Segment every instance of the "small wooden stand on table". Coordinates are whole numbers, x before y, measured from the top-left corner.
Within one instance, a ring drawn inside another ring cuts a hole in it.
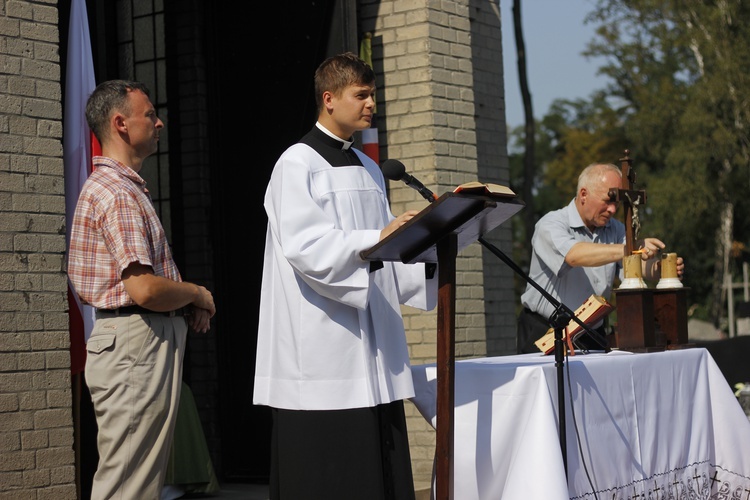
[[[633,351],[655,350],[657,343],[655,333],[653,299],[652,289],[629,289],[627,290],[615,290],[616,297],[617,325],[615,336],[618,349]]]
[[[438,298],[437,349],[436,454],[436,500],[447,500],[452,496],[453,486],[454,390],[455,346],[455,259],[458,252],[511,217],[525,205],[514,199],[448,192],[444,194],[392,234],[369,250],[361,254],[364,259],[375,261],[399,261],[405,263],[425,262],[438,264],[439,293]]]
[[[657,339],[663,339],[663,344],[667,350],[694,346],[688,342],[687,311],[687,294],[688,288],[680,288],[673,288],[657,289],[653,291],[654,312],[656,324]]]

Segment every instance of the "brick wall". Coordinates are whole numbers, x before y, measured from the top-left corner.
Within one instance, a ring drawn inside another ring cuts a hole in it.
[[[0,1],[0,499],[76,499],[67,301],[67,280],[64,270],[65,238],[65,207],[62,150],[61,70],[58,52],[59,37],[56,1]]]
[[[439,195],[464,182],[478,180],[507,184],[508,170],[503,95],[502,54],[499,5],[491,1],[396,1],[359,0],[361,31],[373,33],[373,64],[378,75],[377,110],[381,161],[391,157],[402,161],[410,173]],[[459,253],[456,264],[456,358],[464,358],[513,353],[515,348],[513,273],[476,242]],[[413,469],[417,490],[428,489],[431,480],[436,434],[412,405],[407,403]],[[437,311],[427,313],[404,307],[403,312],[413,364],[432,363],[436,359]],[[397,214],[409,209],[422,209],[428,203],[414,190],[399,181],[390,183],[390,196],[393,212]],[[505,224],[486,238],[507,253],[510,249],[510,224]]]

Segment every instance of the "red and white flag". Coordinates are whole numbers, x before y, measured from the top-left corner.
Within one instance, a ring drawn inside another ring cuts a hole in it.
[[[361,131],[363,147],[363,152],[377,163],[379,164],[379,153],[378,130],[374,125],[369,128]]]
[[[375,105],[373,109],[373,120],[369,129],[362,130],[361,134],[363,147],[363,152],[377,163],[379,164],[379,149],[378,130],[375,122],[377,110]],[[360,58],[364,60],[371,68],[373,68],[372,57],[372,48],[371,44],[372,34],[367,32],[360,43]]]
[[[99,148],[98,143],[89,129],[85,117],[85,108],[86,102],[96,85],[94,73],[90,36],[85,0],[72,0],[70,13],[65,86],[63,128],[63,150],[66,208],[66,249],[69,249],[70,230],[77,201],[83,185],[91,171],[92,156]],[[70,340],[71,344],[71,372],[76,375],[84,370],[86,353],[85,344],[92,329],[94,320],[94,308],[80,304],[69,281],[68,286]]]

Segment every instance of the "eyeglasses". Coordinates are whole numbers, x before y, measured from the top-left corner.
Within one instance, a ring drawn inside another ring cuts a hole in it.
[[[610,204],[614,204],[616,208],[619,207],[620,203],[621,202],[617,200],[610,197],[608,198],[604,198],[603,201],[608,205]]]

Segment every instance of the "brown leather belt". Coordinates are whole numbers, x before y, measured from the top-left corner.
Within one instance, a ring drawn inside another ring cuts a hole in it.
[[[184,316],[187,312],[187,308],[181,308],[176,310],[161,312],[153,311],[138,305],[132,305],[118,308],[116,309],[97,309],[96,311],[97,315],[101,314],[103,315],[124,316],[138,314],[153,314],[167,316],[167,317]]]

